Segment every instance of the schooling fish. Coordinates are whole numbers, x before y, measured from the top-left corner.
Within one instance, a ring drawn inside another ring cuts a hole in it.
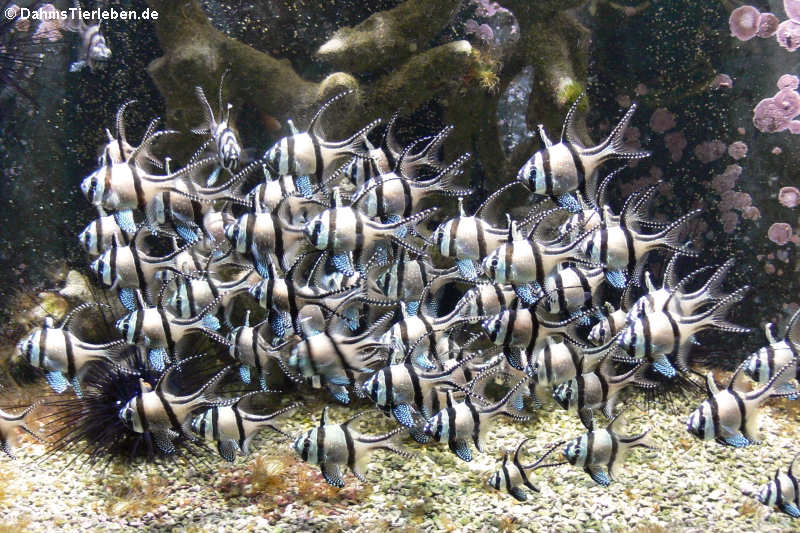
[[[222,400],[213,396],[213,391],[231,368],[224,368],[196,391],[190,394],[180,395],[168,390],[168,382],[172,374],[180,365],[194,358],[188,358],[173,365],[164,372],[154,387],[139,378],[140,390],[119,409],[118,417],[129,430],[142,434],[150,433],[159,449],[167,454],[174,453],[175,449],[173,442],[180,434],[189,435],[192,411],[211,406],[222,406],[235,402],[236,399]]]
[[[794,518],[800,518],[800,491],[798,483],[798,479],[793,473],[793,466],[798,456],[796,455],[790,464],[787,473],[781,473],[780,469],[776,470],[774,478],[769,482],[761,487],[756,497],[758,501],[767,506],[772,507],[777,507],[786,514]]]
[[[213,144],[216,149],[217,159],[224,169],[232,172],[237,169],[242,150],[236,134],[230,125],[230,112],[233,106],[229,103],[223,108],[223,85],[228,69],[222,75],[219,86],[218,97],[218,109],[221,119],[218,123],[201,86],[196,86],[195,91],[202,107],[205,119],[205,126],[193,129],[193,133],[211,136],[200,150],[204,150],[209,144]],[[215,179],[209,179],[208,186],[214,185]]]
[[[341,469],[346,464],[359,480],[366,483],[365,473],[369,456],[374,451],[381,449],[395,453],[409,459],[412,454],[396,446],[392,441],[393,437],[402,432],[405,428],[398,428],[384,435],[374,437],[364,436],[349,426],[352,422],[369,411],[359,413],[340,424],[329,424],[327,420],[327,405],[323,410],[319,425],[299,435],[291,446],[304,462],[320,466],[323,476],[328,484],[340,488],[344,486]]]
[[[688,372],[688,363],[689,351],[693,343],[695,335],[701,331],[711,328],[734,333],[744,333],[751,330],[734,325],[724,318],[729,309],[742,299],[749,287],[743,287],[719,301],[706,310],[689,316],[680,316],[667,311],[644,313],[628,324],[622,333],[617,337],[618,343],[631,358],[649,360],[656,371],[667,377],[674,377],[676,373],[675,367],[682,372]]]
[[[39,436],[27,427],[25,419],[39,404],[35,403],[18,414],[14,415],[0,409],[0,450],[7,454],[11,459],[15,459],[14,450],[19,447],[19,439],[18,430],[22,430],[39,440]]]
[[[597,170],[603,162],[613,159],[637,159],[648,157],[651,153],[632,151],[624,147],[624,133],[636,109],[636,104],[632,105],[605,141],[595,147],[584,147],[574,130],[574,114],[580,100],[578,98],[567,113],[563,127],[560,141],[555,144],[549,139],[543,127],[539,125],[539,131],[544,148],[538,151],[523,165],[517,176],[517,180],[523,183],[535,194],[558,197],[574,192],[580,192],[583,198],[591,202],[596,197],[597,181]]]
[[[655,445],[647,436],[649,429],[635,436],[622,436],[617,431],[617,427],[623,420],[620,413],[612,419],[605,429],[595,429],[590,415],[587,419],[591,422],[587,433],[567,443],[563,453],[569,463],[583,468],[598,485],[607,486],[619,475],[621,467],[631,448],[640,447],[655,449]],[[602,469],[607,468],[608,474]]]
[[[525,438],[518,444],[510,461],[509,460],[509,450],[504,451],[501,468],[490,476],[488,480],[488,485],[497,490],[506,491],[519,501],[527,501],[527,495],[522,486],[526,487],[536,492],[541,492],[529,479],[529,473],[537,469],[562,465],[564,462],[541,464],[546,457],[561,445],[563,441],[555,444],[542,455],[535,463],[526,465],[521,463],[520,453],[524,445],[533,438]]]
[[[741,380],[746,363],[741,364],[733,374],[727,388],[719,391],[711,371],[706,376],[706,390],[709,397],[688,417],[687,432],[704,441],[715,440],[721,444],[739,448],[761,441],[758,425],[758,417],[760,408],[766,400],[772,397],[783,397],[796,393],[792,392],[778,392],[776,385],[780,383],[782,374],[796,370],[797,360],[795,359],[783,366],[762,388],[748,393],[738,390],[742,385]]]
[[[305,250],[307,246],[304,227],[287,223],[284,219],[275,212],[263,212],[259,213],[245,213],[226,228],[226,235],[236,252],[243,254],[250,254],[254,259],[256,269],[266,278],[269,270],[268,263],[279,265],[283,271],[287,271],[297,259]]]
[[[270,169],[272,179],[287,175],[313,177],[312,184],[320,184],[342,159],[349,156],[363,158],[368,157],[369,150],[365,141],[367,134],[379,124],[380,120],[374,121],[343,141],[326,141],[318,128],[318,120],[326,109],[332,104],[345,96],[354,93],[348,90],[335,96],[323,104],[313,117],[306,132],[298,132],[290,120],[289,125],[292,131],[292,135],[282,138],[265,153],[264,157]]]
[[[70,329],[71,321],[80,313],[97,305],[86,303],[75,308],[66,316],[59,327],[55,326],[51,317],[46,318],[43,327],[35,330],[18,344],[19,353],[31,366],[43,369],[48,383],[55,392],[62,393],[71,385],[77,395],[81,396],[81,382],[91,362],[100,361],[112,362],[124,346],[124,341],[115,341],[103,344],[95,344],[82,341]]]
[[[112,54],[106,43],[106,39],[100,31],[100,24],[87,25],[79,15],[82,11],[79,0],[74,1],[75,16],[68,19],[64,25],[66,30],[78,33],[81,39],[81,46],[79,50],[79,59],[70,65],[70,72],[78,71],[87,66],[94,71],[104,66],[108,61]]]
[[[423,431],[437,442],[446,442],[453,453],[464,461],[469,462],[473,457],[467,441],[471,440],[480,453],[484,451],[484,439],[493,418],[502,415],[506,416],[516,421],[526,421],[531,418],[518,415],[516,410],[509,406],[510,401],[517,396],[518,389],[527,382],[527,377],[516,383],[499,401],[486,406],[474,404],[469,395],[464,400],[446,408],[434,415],[425,425]]]
[[[211,407],[193,418],[191,425],[192,430],[206,440],[216,442],[218,451],[221,457],[229,462],[233,462],[238,454],[244,456],[249,455],[249,447],[252,440],[260,430],[267,428],[283,435],[287,435],[274,424],[275,419],[297,408],[300,404],[296,403],[268,414],[260,414],[254,411],[251,402],[254,395],[263,394],[261,391],[243,396],[231,405],[220,405]]]
[[[132,210],[127,210],[100,217],[88,224],[79,235],[79,243],[88,254],[95,256],[101,254],[115,244],[121,246],[126,246],[131,242],[138,228],[134,221]]]
[[[748,358],[744,372],[755,381],[761,384],[769,382],[778,370],[793,361],[798,361],[798,353],[800,353],[800,309],[790,319],[786,327],[786,331],[783,339],[779,340],[775,337],[771,324],[766,324],[765,331],[769,344],[761,348]],[[800,376],[800,363],[795,369],[786,371],[775,387],[779,392],[795,390],[791,382]]]

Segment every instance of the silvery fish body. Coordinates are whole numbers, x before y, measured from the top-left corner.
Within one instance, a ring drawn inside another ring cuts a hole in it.
[[[769,344],[759,349],[748,358],[744,371],[747,375],[760,384],[767,383],[774,377],[775,373],[786,365],[798,360],[798,354],[800,346],[800,311],[796,311],[789,321],[784,338],[779,340],[775,336],[772,330],[772,324],[766,324],[765,331]],[[792,383],[800,374],[800,365],[796,365],[795,369],[786,371],[778,381],[775,388],[780,391],[795,390]]]
[[[39,437],[26,425],[26,418],[39,403],[35,403],[18,414],[12,414],[0,409],[0,450],[6,454],[12,459],[15,459],[14,450],[19,447],[19,430],[23,431],[37,438]]]
[[[763,504],[770,507],[778,507],[781,511],[794,518],[800,518],[800,492],[798,483],[798,479],[793,472],[793,466],[798,457],[796,455],[790,464],[786,473],[781,473],[780,469],[776,470],[775,475],[771,481],[761,487],[756,496],[757,500]]]

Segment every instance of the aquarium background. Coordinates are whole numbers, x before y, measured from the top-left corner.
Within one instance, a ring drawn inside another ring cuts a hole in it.
[[[587,139],[602,140],[634,101],[639,106],[626,136],[629,145],[652,151],[651,157],[629,163],[609,194],[615,211],[636,188],[662,180],[652,211],[668,222],[693,209],[703,209],[685,237],[701,255],[681,266],[680,273],[736,258],[725,287],[751,286],[747,298],[729,314],[731,321],[754,329],[748,336],[710,331],[696,351],[716,368],[730,370],[765,342],[764,324],[783,323],[800,305],[797,282],[799,233],[800,137],[787,130],[767,134],[753,125],[754,107],[775,94],[782,74],[800,75],[796,52],[790,52],[772,37],[743,41],[732,36],[728,18],[739,2],[708,0],[534,0],[464,0],[420,1],[279,0],[241,1],[110,0],[104,5],[133,10],[158,9],[160,20],[111,23],[104,33],[114,54],[105,69],[70,72],[78,39],[69,33],[32,51],[42,54],[40,65],[15,73],[29,97],[7,84],[0,91],[0,298],[0,325],[4,359],[10,359],[15,345],[38,321],[48,303],[41,295],[61,288],[70,269],[93,279],[86,254],[77,246],[77,234],[97,215],[77,186],[96,167],[98,152],[121,104],[136,99],[126,112],[128,137],[137,140],[153,116],[160,116],[166,126],[186,132],[202,121],[193,86],[204,86],[214,108],[220,74],[228,68],[226,98],[234,104],[236,125],[244,145],[260,155],[288,132],[288,118],[303,129],[320,104],[343,89],[358,88],[358,102],[344,104],[325,121],[325,132],[340,137],[370,120],[400,111],[397,136],[406,141],[455,125],[443,151],[448,161],[467,151],[473,154],[462,179],[477,191],[467,202],[473,208],[488,194],[509,181],[539,145],[535,128],[542,123],[553,140],[559,135],[565,113],[582,92],[579,128]],[[198,143],[186,133],[166,146],[177,169]],[[749,5],[785,20],[783,1],[752,0]],[[503,207],[512,212],[531,200],[519,196]],[[345,52],[330,43],[337,38],[353,41]],[[650,269],[660,275],[664,256],[651,260]],[[16,374],[9,386],[32,378]],[[463,40],[471,45],[466,54],[457,43]],[[447,524],[432,523],[430,530],[446,529]],[[796,412],[783,413],[796,426]],[[58,8],[70,2],[54,0]]]

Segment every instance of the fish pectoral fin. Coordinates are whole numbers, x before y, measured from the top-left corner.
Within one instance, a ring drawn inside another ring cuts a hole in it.
[[[800,518],[800,510],[795,504],[791,503],[782,503],[781,506],[781,510],[790,516],[794,518]]]
[[[527,494],[522,488],[518,486],[513,486],[508,491],[516,500],[521,501],[527,501]]]
[[[458,440],[449,442],[449,447],[452,452],[461,459],[466,462],[472,461],[473,457],[470,449],[467,442],[463,440]]]
[[[152,433],[153,440],[159,449],[166,454],[173,454],[176,450],[176,449],[172,441],[171,435],[169,431],[158,431]]]
[[[48,383],[55,392],[61,394],[69,388],[69,383],[65,376],[61,372],[57,371],[50,371],[45,374],[45,378]]]
[[[251,384],[251,368],[247,365],[242,364],[239,368],[239,373],[241,381],[246,384]]]
[[[234,462],[236,456],[239,450],[237,442],[231,439],[225,439],[218,441],[217,449],[221,457],[228,462]]]
[[[597,466],[589,466],[584,469],[585,471],[592,479],[596,483],[602,486],[606,487],[610,485],[611,481],[607,473],[603,471],[601,467]]]
[[[584,408],[579,410],[578,414],[581,422],[588,431],[593,431],[594,425],[593,414],[593,410],[588,408]]]
[[[341,471],[339,465],[330,463],[321,463],[321,471],[326,482],[331,485],[337,487],[341,488],[344,486],[344,482],[342,478]]]

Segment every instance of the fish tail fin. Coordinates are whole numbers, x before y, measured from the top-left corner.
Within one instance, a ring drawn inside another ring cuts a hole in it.
[[[453,131],[454,127],[451,125],[447,126],[435,135],[424,139],[427,143],[417,152],[403,154],[402,161],[398,160],[397,169],[402,176],[412,179],[416,179],[419,173],[419,169],[426,166],[441,170],[441,157],[442,147],[449,134]]]
[[[381,449],[393,452],[404,457],[410,458],[414,456],[414,454],[400,447],[396,442],[396,437],[408,430],[406,427],[399,427],[385,434],[373,437],[365,436],[359,436],[358,441],[363,444],[366,445],[369,450],[376,450]]]
[[[670,224],[660,232],[646,238],[647,241],[654,242],[660,242],[661,245],[676,253],[693,257],[698,256],[698,252],[687,247],[687,244],[682,242],[684,239],[684,230],[687,223],[702,212],[699,208],[684,215]]]
[[[350,137],[342,141],[336,142],[326,142],[327,147],[335,149],[342,154],[347,154],[359,158],[369,158],[369,147],[367,143],[367,135],[381,123],[381,119],[376,119],[358,131]]]
[[[706,311],[698,315],[693,316],[686,320],[687,324],[691,324],[696,332],[706,326],[710,326],[723,331],[734,333],[748,333],[752,329],[735,325],[727,320],[725,316],[732,307],[744,298],[745,294],[749,290],[749,286],[744,286],[717,302],[710,308]]]
[[[637,107],[637,104],[633,104],[607,138],[599,145],[589,150],[585,150],[585,155],[596,158],[601,162],[611,159],[624,159],[629,160],[645,158],[652,154],[648,151],[641,151],[633,150],[625,146],[624,134],[633,115]]]
[[[471,153],[465,153],[448,166],[438,172],[436,176],[429,180],[419,183],[426,185],[431,191],[435,191],[445,195],[458,197],[467,196],[473,192],[471,189],[458,187],[453,183],[464,173],[460,167],[471,157]]]

